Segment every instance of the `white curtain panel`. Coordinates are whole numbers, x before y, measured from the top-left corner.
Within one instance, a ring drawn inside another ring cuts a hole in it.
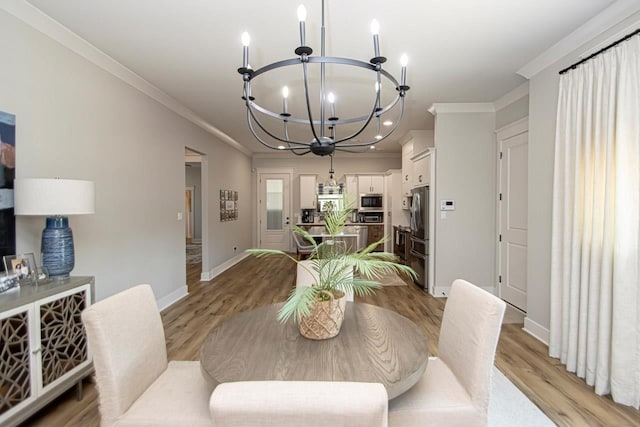
[[[596,394],[612,394],[614,401],[638,408],[640,401],[640,175],[640,33],[561,76],[557,120],[553,203],[550,341],[549,353],[553,357],[559,357],[569,371],[574,372],[595,387]]]

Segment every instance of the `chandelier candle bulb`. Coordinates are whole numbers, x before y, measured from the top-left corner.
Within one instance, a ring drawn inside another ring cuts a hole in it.
[[[243,46],[243,66],[245,69],[249,68],[248,61],[249,55],[248,50],[250,42],[250,36],[247,32],[243,32],[241,37],[241,41]]]
[[[306,13],[306,9],[304,5],[300,5],[297,10],[297,14],[299,22],[300,30],[300,36],[301,46],[306,46],[305,27]]]
[[[331,118],[335,118],[336,117],[335,110],[335,96],[331,91],[328,95],[328,99],[330,106],[330,114]]]
[[[287,101],[289,94],[289,90],[287,86],[284,86],[282,90],[283,102],[283,115],[287,115],[288,113],[288,106]]]
[[[403,54],[400,59],[401,65],[401,86],[406,86],[406,69],[408,62],[408,58],[406,54]]]
[[[380,26],[377,20],[375,18],[371,23],[371,31],[373,35],[374,51],[374,57],[380,57],[379,38],[379,32]]]

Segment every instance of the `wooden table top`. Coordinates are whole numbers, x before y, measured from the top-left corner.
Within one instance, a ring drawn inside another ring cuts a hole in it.
[[[201,347],[201,360],[203,376],[213,385],[225,382],[259,380],[299,380],[377,382],[384,384],[390,400],[408,390],[423,376],[428,360],[428,342],[423,332],[410,320],[390,310],[367,304],[348,302],[344,322],[338,335],[330,340],[315,341],[303,337],[294,322],[280,323],[277,319],[277,312],[283,304],[275,304],[240,313],[225,321],[211,331]]]

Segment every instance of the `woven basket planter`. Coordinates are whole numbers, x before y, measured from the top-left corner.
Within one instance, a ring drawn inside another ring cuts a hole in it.
[[[346,295],[342,291],[342,296],[338,298],[334,298],[327,301],[316,302],[311,308],[311,312],[309,316],[301,318],[298,323],[300,334],[309,339],[318,340],[328,339],[336,336],[339,332],[344,319],[344,315],[346,304]]]

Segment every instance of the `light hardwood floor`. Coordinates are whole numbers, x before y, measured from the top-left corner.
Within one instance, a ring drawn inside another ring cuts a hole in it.
[[[272,258],[266,261],[248,258],[209,282],[199,282],[200,265],[187,265],[189,296],[162,312],[169,357],[176,360],[198,360],[201,343],[211,328],[238,312],[284,300],[295,282],[295,267],[289,260]],[[558,360],[547,357],[547,347],[521,330],[522,324],[505,324],[502,330],[496,358],[496,366],[559,426],[640,426],[640,412],[615,403],[608,397],[599,397],[580,379],[565,370]],[[445,300],[431,297],[415,286],[384,287],[372,297],[356,299],[394,310],[416,322],[430,340],[430,354],[437,354],[437,340]],[[73,389],[45,408],[24,424],[31,426],[99,426],[96,389],[90,381],[85,381],[85,399],[76,402]]]

